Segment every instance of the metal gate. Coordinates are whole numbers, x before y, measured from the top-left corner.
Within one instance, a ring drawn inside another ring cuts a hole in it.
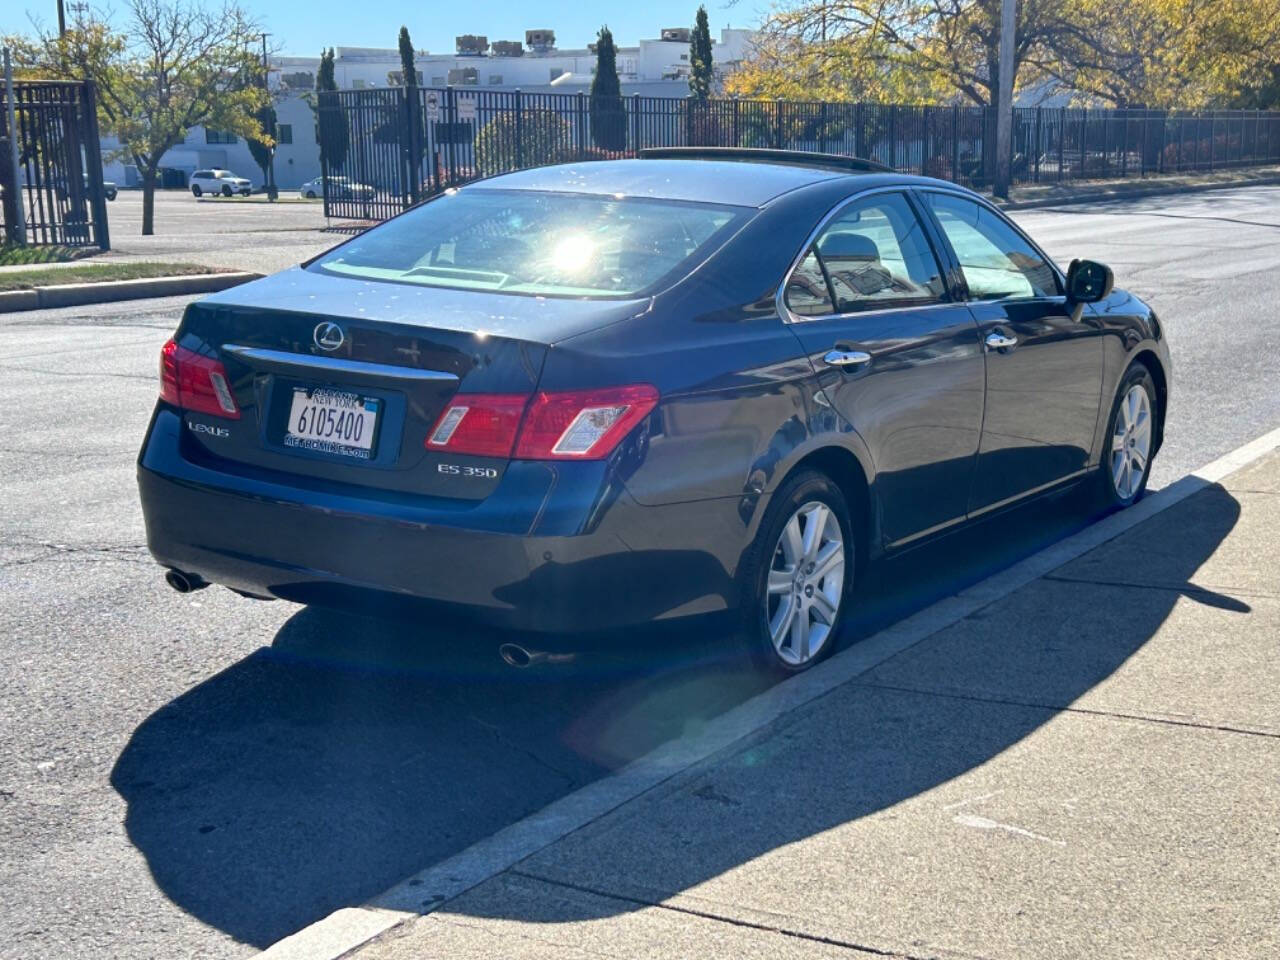
[[[109,249],[106,204],[102,180],[102,163],[93,84],[88,82],[23,81],[0,85],[0,207],[5,241],[37,245],[96,246],[103,250]],[[16,134],[16,170],[13,161],[14,152],[10,134]]]

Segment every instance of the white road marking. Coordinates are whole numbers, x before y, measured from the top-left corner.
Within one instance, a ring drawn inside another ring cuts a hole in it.
[[[337,960],[396,926],[437,909],[463,893],[690,768],[708,760],[781,717],[837,688],[886,660],[1123,533],[1280,447],[1280,429],[1275,429],[1124,509],[951,597],[947,597],[843,651],[813,669],[777,685],[706,723],[702,728],[663,745],[614,774],[586,786],[407,879],[362,906],[341,909],[267,948],[260,956],[269,960]],[[1053,843],[1062,842],[974,816],[968,825],[1016,832]]]

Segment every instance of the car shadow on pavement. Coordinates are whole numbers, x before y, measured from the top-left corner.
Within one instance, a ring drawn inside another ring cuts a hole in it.
[[[113,769],[112,785],[127,803],[126,829],[163,892],[187,913],[245,943],[263,947],[339,908],[362,903],[406,876],[443,859],[705,722],[766,686],[703,621],[674,626],[665,635],[620,639],[617,648],[553,670],[517,672],[502,665],[493,651],[506,636],[496,631],[427,617],[369,618],[308,607],[300,609],[280,630],[273,644],[199,684],[151,715],[138,727]],[[903,801],[988,761],[1053,717],[1056,709],[1004,710],[976,729],[958,729],[948,700],[921,697],[908,714],[868,715],[867,752],[843,759],[831,779],[840,786],[800,817],[753,808],[733,842],[700,845],[698,856],[670,858],[662,887],[683,890],[770,850]],[[997,571],[1089,523],[1076,500],[1038,503],[874,567],[860,588],[860,613],[846,630],[851,642]],[[1182,592],[1167,590],[1117,625],[1109,644],[1060,652],[1048,702],[1066,705],[1106,678],[1154,634]],[[1196,496],[1219,499],[1210,519],[1183,530],[1176,557],[1181,580],[1188,580],[1237,522],[1239,505],[1217,486]],[[484,901],[487,914],[550,922],[585,918],[564,910],[639,909],[639,904],[594,898],[542,915],[534,904]],[[1191,589],[1185,595],[1240,610],[1240,601]],[[1017,673],[1022,648],[1015,648],[1000,669]],[[892,750],[873,742],[896,723]]]

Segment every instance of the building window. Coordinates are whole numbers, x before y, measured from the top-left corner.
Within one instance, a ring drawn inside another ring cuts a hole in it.
[[[276,139],[278,144],[293,144],[292,128],[291,124],[277,124]]]
[[[489,79],[489,85],[501,85],[503,82],[503,76],[500,74],[490,74]]]
[[[550,70],[550,80],[553,81],[560,77],[564,72],[563,68],[553,67]]]
[[[237,137],[233,134],[206,128],[205,135],[207,145],[232,145],[237,143]]]
[[[446,85],[446,81],[444,76],[433,76],[431,81],[433,87],[442,87]]]
[[[687,61],[688,59],[688,54],[681,54],[679,58],[683,61]]]
[[[354,78],[352,82],[352,89],[360,90],[366,88],[366,82],[364,78]]]

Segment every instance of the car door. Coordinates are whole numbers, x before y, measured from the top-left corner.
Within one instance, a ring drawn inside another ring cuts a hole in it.
[[[1103,362],[1101,330],[1087,309],[1075,317],[1065,298],[1060,275],[1049,259],[997,210],[975,199],[949,191],[920,191],[955,262],[984,345],[986,361],[986,413],[968,512],[976,514],[1081,473],[1089,462],[1099,412]]]
[[[980,437],[984,397],[983,356],[976,325],[967,307],[952,296],[919,212],[904,190],[887,190],[854,197],[831,214],[793,270],[783,291],[785,314],[812,364],[826,399],[863,439],[875,463],[874,490],[882,537],[887,546],[899,545],[963,518]]]

